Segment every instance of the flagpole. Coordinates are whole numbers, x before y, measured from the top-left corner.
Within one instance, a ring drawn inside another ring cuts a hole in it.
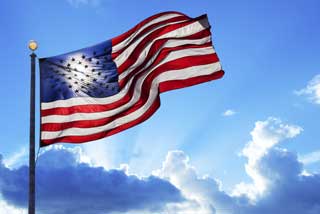
[[[29,197],[28,210],[28,214],[35,214],[35,61],[37,56],[34,52],[37,48],[37,44],[35,41],[31,40],[29,43],[29,49],[33,52],[30,54],[31,60],[31,69],[30,90],[30,116],[29,137],[29,189]]]

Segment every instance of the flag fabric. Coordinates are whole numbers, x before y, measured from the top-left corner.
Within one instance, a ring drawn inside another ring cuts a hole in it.
[[[40,59],[41,134],[41,147],[60,142],[67,143],[82,143],[99,139],[112,135],[136,125],[148,119],[160,106],[160,93],[171,90],[185,87],[221,78],[224,74],[211,40],[210,26],[206,14],[195,19],[178,12],[164,12],[146,19],[127,32],[112,39],[93,46],[72,52],[52,57]]]

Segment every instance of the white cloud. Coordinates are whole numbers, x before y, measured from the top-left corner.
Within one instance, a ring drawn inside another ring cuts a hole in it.
[[[231,204],[233,199],[221,190],[221,186],[219,181],[209,177],[208,176],[200,177],[197,173],[194,167],[191,166],[189,162],[189,157],[185,155],[183,151],[170,151],[167,156],[163,164],[161,169],[153,172],[156,175],[169,180],[173,184],[180,189],[188,201],[183,204],[175,205],[171,205],[170,210],[175,212],[171,213],[192,213],[211,214],[223,210],[228,212],[232,210]]]
[[[101,166],[107,169],[115,168],[116,167],[115,160],[116,159],[115,154],[118,154],[119,152],[116,145],[115,144],[110,142],[108,139],[103,139],[105,140],[100,140],[96,142],[85,144],[81,146],[83,150],[84,153],[89,157],[90,157],[91,163],[95,166]]]
[[[21,149],[19,149],[21,150],[15,153],[11,156],[3,160],[4,164],[8,167],[11,168],[16,166],[22,164],[26,163],[28,155],[27,149],[25,147]]]
[[[316,151],[315,151],[308,154],[306,154],[300,157],[299,159],[302,163],[306,165],[316,163],[316,162],[320,162],[320,150]]]
[[[243,155],[248,158],[248,162],[245,166],[246,171],[253,180],[254,184],[248,184],[240,183],[235,190],[234,194],[238,195],[243,194],[247,194],[251,199],[255,199],[257,196],[262,194],[266,189],[268,185],[268,180],[259,173],[258,166],[259,161],[270,149],[278,144],[283,140],[295,137],[304,130],[300,127],[295,125],[291,125],[283,123],[279,118],[270,117],[264,121],[257,121],[254,128],[251,132],[252,139],[245,147],[242,152]]]
[[[235,115],[237,112],[231,109],[229,109],[225,111],[222,115],[226,117]]]
[[[6,202],[0,199],[0,208],[1,214],[27,214],[27,210],[26,209],[18,208],[15,207],[6,203]]]
[[[256,160],[260,158],[264,155],[267,150],[278,144],[282,141],[286,139],[295,137],[304,130],[300,127],[295,125],[285,124],[278,118],[273,117],[269,117],[266,121],[256,121],[254,129],[250,132],[252,140],[247,144],[243,150],[243,155],[249,158],[249,162],[256,162]]]
[[[41,164],[42,165],[46,165],[54,167],[57,167],[64,166],[64,164],[77,163],[84,163],[90,165],[88,166],[93,166],[92,161],[82,150],[80,147],[67,148],[62,145],[52,145],[42,149],[39,155],[40,160],[37,165]],[[42,157],[44,154],[46,157],[44,160]],[[61,163],[61,159],[62,160],[65,159],[63,163]]]
[[[310,81],[308,83],[306,87],[298,91],[295,91],[295,95],[296,94],[301,96],[302,95],[308,96],[306,97],[312,102],[320,105],[320,74],[318,74]]]
[[[180,189],[188,201],[178,204],[173,204],[167,207],[168,211],[165,213],[182,213],[221,214],[227,213],[234,214],[266,214],[273,213],[277,214],[284,213],[298,214],[303,213],[313,214],[320,213],[320,193],[313,187],[320,185],[320,175],[305,172],[295,153],[276,147],[283,141],[294,137],[302,132],[302,128],[298,126],[284,123],[279,119],[271,117],[264,121],[257,121],[254,128],[251,133],[252,139],[243,150],[243,154],[248,160],[246,166],[247,174],[252,178],[252,183],[241,183],[235,187],[233,194],[229,194],[221,190],[221,186],[219,181],[213,178],[207,177],[202,177],[198,175],[195,168],[190,165],[188,156],[181,151],[173,151],[169,152],[160,170],[154,171],[155,175],[165,178]]]

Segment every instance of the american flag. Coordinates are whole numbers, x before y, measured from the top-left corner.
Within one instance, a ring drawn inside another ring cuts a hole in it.
[[[82,143],[99,139],[112,135],[136,125],[148,119],[160,106],[160,93],[171,90],[185,87],[221,78],[224,73],[214,49],[211,40],[210,26],[206,14],[195,19],[178,12],[164,12],[146,19],[127,32],[117,37],[93,46],[72,52],[52,57],[40,59],[41,105],[41,147],[60,142],[69,143]]]

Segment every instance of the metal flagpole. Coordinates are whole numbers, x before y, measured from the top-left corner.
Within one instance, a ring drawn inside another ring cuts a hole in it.
[[[30,56],[31,58],[31,68],[30,101],[30,123],[29,144],[30,142],[29,151],[29,197],[28,210],[28,214],[35,214],[35,65],[36,55],[34,52],[37,48],[37,44],[35,41],[31,40],[29,43],[29,48],[32,52]]]

